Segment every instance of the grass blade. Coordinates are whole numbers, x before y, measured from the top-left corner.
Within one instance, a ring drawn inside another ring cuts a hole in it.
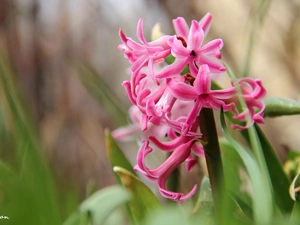
[[[123,152],[120,148],[117,143],[114,139],[111,134],[107,129],[105,132],[106,148],[109,159],[111,163],[112,168],[116,166],[121,167],[127,170],[131,173],[135,175],[136,175],[136,173],[133,169],[133,167]],[[117,180],[121,181],[118,179],[117,179]]]
[[[253,191],[253,197],[252,195],[253,203],[253,211],[254,221],[258,224],[268,224],[272,220],[273,212],[272,194],[269,188],[268,182],[263,175],[261,171],[260,167],[256,161],[254,156],[241,145],[233,139],[228,130],[225,121],[224,114],[222,111],[220,115],[221,125],[223,130],[226,138],[238,153],[245,167],[250,180]]]

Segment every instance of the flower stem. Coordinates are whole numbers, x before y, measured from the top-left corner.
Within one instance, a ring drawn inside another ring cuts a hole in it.
[[[218,138],[215,122],[212,109],[204,108],[200,111],[199,119],[199,123],[201,131],[203,135],[203,139],[206,141],[206,145],[204,145],[205,157],[209,176],[212,192],[215,208],[216,214],[220,216],[221,201],[222,199],[221,192],[223,188],[222,181],[223,183],[223,171],[221,155]]]

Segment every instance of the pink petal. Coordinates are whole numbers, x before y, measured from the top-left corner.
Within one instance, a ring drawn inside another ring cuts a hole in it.
[[[210,91],[210,95],[211,95],[215,98],[222,99],[222,100],[234,98],[233,97],[237,95],[236,91],[236,87],[232,87],[230,88],[219,90],[212,90]]]
[[[190,129],[189,125],[185,122],[180,122],[177,120],[173,121],[175,120],[170,119],[168,115],[166,113],[165,118],[168,126],[174,130],[176,132],[181,134],[182,131],[188,131],[186,130],[190,130],[188,132],[184,134],[185,136],[192,137],[200,137],[203,135],[200,133],[195,132],[188,129]]]
[[[179,82],[176,80],[172,79],[168,79],[167,82],[168,90],[174,97],[179,99],[182,100],[193,100],[197,98],[198,96],[194,87],[185,83],[181,82]]]
[[[193,20],[192,23],[191,28],[189,33],[188,42],[188,49],[193,50],[195,50],[200,48],[202,44],[204,39],[204,35],[203,31],[199,25],[197,21]]]
[[[206,37],[207,32],[208,33],[211,23],[212,19],[212,15],[209,13],[208,13],[199,21],[199,25],[203,30]]]
[[[207,64],[209,67],[211,72],[214,73],[222,73],[226,71],[226,67],[224,67],[224,65],[222,63],[218,62],[215,60],[208,57],[200,56],[202,57],[198,59],[199,63],[203,64]]]
[[[203,107],[202,101],[201,98],[197,98],[194,105],[192,109],[189,113],[186,120],[186,123],[190,128],[193,124],[197,119],[202,107]],[[184,132],[185,133],[187,133],[186,129]]]
[[[164,78],[173,77],[179,74],[184,68],[186,64],[186,59],[176,59],[175,62],[168,66],[164,68],[161,72],[156,75],[156,78]]]
[[[189,31],[189,27],[184,18],[180,17],[177,18],[173,20],[173,24],[175,31],[177,35],[178,36],[179,36],[185,39],[186,40],[187,40]]]
[[[175,36],[165,35],[161,37],[160,37],[157,39],[153,41],[148,43],[148,46],[159,46],[163,48],[164,49],[170,49],[170,47],[168,43],[169,39],[173,38]]]
[[[145,66],[148,60],[148,56],[143,56],[141,57],[132,64],[131,71],[137,73],[141,70],[141,68]]]
[[[148,89],[143,89],[139,94],[137,97],[136,102],[137,106],[142,106],[143,108],[146,104],[146,100],[145,98],[152,92]]]
[[[160,175],[157,181],[160,192],[162,195],[173,200],[179,201],[179,202],[186,199],[190,197],[195,193],[197,186],[195,185],[193,189],[187,194],[178,193],[167,190],[166,186],[166,182],[168,178],[175,169],[182,163],[187,159],[190,154],[191,148],[195,141],[194,142],[193,140],[188,142],[177,147],[171,155],[155,172],[158,172]]]
[[[174,192],[167,190],[165,184],[166,180],[159,178],[158,180],[159,190],[162,196],[169,199],[176,201],[181,202],[185,200],[190,198],[191,197],[195,194],[197,189],[197,185],[194,185],[194,186],[190,192],[186,194],[175,192]]]
[[[154,71],[153,58],[149,58],[148,65],[149,72],[150,76],[154,82],[158,85],[160,84],[158,80],[156,79]]]
[[[216,52],[218,52],[222,49],[224,45],[222,39],[216,39],[212,41],[211,41],[203,46],[201,48],[201,53],[205,53],[208,54]]]
[[[200,143],[196,142],[192,147],[192,151],[196,156],[200,157],[204,157],[204,149],[202,145]]]
[[[140,127],[136,124],[132,124],[125,127],[121,127],[112,131],[112,135],[114,139],[119,140],[125,141],[126,140],[133,136],[133,135],[138,133],[141,132]]]
[[[189,70],[190,70],[192,76],[197,77],[198,71],[199,73],[198,64],[196,67],[196,63],[195,58],[191,58],[191,56],[188,62],[189,66]]]
[[[119,31],[119,35],[121,39],[124,43],[126,43],[128,39],[127,38],[125,34],[124,33],[120,27]]]
[[[145,140],[144,140],[140,149],[139,150],[137,157],[137,164],[141,170],[145,172],[145,173],[149,175],[153,178],[159,178],[157,177],[161,174],[151,173],[149,169],[145,164],[145,157],[153,151],[153,150],[149,145],[149,141]]]
[[[184,47],[180,39],[179,41],[175,36],[173,40],[172,38],[169,42],[170,45],[171,43],[171,52],[174,57],[189,57],[191,52],[191,50]]]
[[[132,94],[131,84],[130,81],[124,81],[122,84],[122,86],[124,86],[126,93],[128,97],[132,104],[136,104],[136,102],[135,98]]]
[[[148,129],[148,119],[147,115],[143,114],[142,113],[141,120],[141,130],[144,131]]]
[[[186,168],[187,172],[191,172],[194,167],[197,163],[197,160],[194,158],[190,156],[186,159]]]
[[[147,45],[147,42],[144,37],[143,32],[143,20],[142,18],[138,21],[137,32],[137,36],[139,41],[146,45]]]
[[[147,138],[150,140],[160,149],[166,151],[172,151],[178,146],[184,143],[184,140],[185,142],[187,138],[184,136],[180,136],[175,139],[171,141],[166,142],[162,142],[157,139],[156,136],[152,135],[151,135]]]
[[[198,95],[207,94],[210,92],[211,84],[211,80],[209,75],[210,71],[208,65],[201,65],[197,76],[194,82],[194,86],[196,91]]]

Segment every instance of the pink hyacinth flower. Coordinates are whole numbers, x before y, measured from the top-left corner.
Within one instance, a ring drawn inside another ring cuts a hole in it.
[[[188,40],[189,31],[189,27],[185,19],[181,17],[179,17],[173,20],[173,25],[177,36],[184,38],[184,40]],[[204,33],[204,36],[206,36],[208,32],[211,25],[212,17],[213,16],[209,13],[207,13],[199,22],[199,26],[200,26]]]
[[[175,62],[165,68],[159,73],[157,74],[156,78],[164,78],[171,77],[175,75],[180,73],[185,67],[188,64],[192,75],[195,76],[198,72],[198,67],[201,65],[206,64],[209,66],[211,73],[222,73],[226,71],[226,68],[217,60],[221,57],[220,51],[223,46],[223,41],[220,39],[216,39],[206,44],[203,43],[205,36],[205,30],[207,33],[209,27],[208,22],[199,23],[193,19],[192,24],[189,30],[186,23],[183,18],[177,18],[174,22],[175,29],[179,35],[173,37],[168,40],[168,43],[171,47],[171,51],[172,55],[176,58]]]
[[[172,123],[173,127],[177,125],[177,129],[181,129],[181,134],[185,135],[189,130],[196,119],[200,112],[203,107],[208,108],[216,109],[220,110],[221,106],[226,111],[232,110],[235,108],[235,104],[232,102],[226,103],[228,99],[231,99],[236,93],[236,88],[234,87],[229,88],[221,90],[211,90],[211,83],[210,70],[208,65],[202,65],[199,70],[198,74],[193,83],[193,86],[188,84],[184,82],[179,82],[178,80],[170,79],[167,82],[169,91],[177,98],[182,100],[191,101],[195,101],[194,105],[192,109],[187,116],[184,123]],[[176,129],[176,127],[173,128]]]
[[[185,194],[171,191],[166,188],[166,182],[168,178],[175,169],[182,163],[186,160],[191,161],[190,154],[192,145],[195,143],[195,140],[191,140],[185,143],[183,137],[182,139],[183,143],[182,143],[176,148],[168,159],[156,169],[149,169],[145,164],[145,158],[148,154],[152,152],[152,148],[149,146],[149,142],[145,140],[139,151],[138,156],[138,163],[135,167],[135,171],[136,170],[140,172],[151,181],[157,182],[159,190],[163,197],[180,202],[189,198],[196,192],[197,186],[196,184],[189,193]],[[191,167],[192,167],[191,162],[189,162]]]
[[[115,129],[112,133],[112,135],[116,140],[121,141],[126,141],[136,139],[142,139],[142,140],[146,139],[154,134],[161,138],[165,137],[168,133],[170,128],[169,127],[162,124],[158,126],[154,125],[153,123],[149,123],[146,125],[143,124],[144,122],[142,118],[143,115],[137,107],[137,106],[134,105],[130,107],[129,112],[129,116],[132,123],[127,126],[122,127]],[[147,126],[147,130],[143,131],[143,126]]]
[[[238,83],[240,87],[242,92],[242,96],[244,99],[247,106],[247,109],[237,115],[233,116],[233,119],[240,121],[247,121],[245,126],[234,124],[233,123],[232,128],[241,130],[249,128],[254,123],[258,123],[263,124],[264,122],[263,113],[265,108],[265,104],[260,100],[266,95],[266,91],[262,84],[261,80],[259,79],[246,78],[242,78],[238,80]]]
[[[137,34],[138,40],[142,43],[140,44],[134,41],[130,38],[126,37],[121,28],[119,32],[121,40],[122,38],[123,43],[118,46],[120,50],[123,50],[125,56],[129,61],[132,65],[131,69],[133,73],[138,73],[146,64],[148,67],[150,76],[152,77],[153,81],[158,82],[155,76],[153,67],[155,63],[164,61],[164,58],[170,54],[170,47],[167,42],[171,36],[165,35],[151,42],[147,42],[143,34],[143,19],[140,19],[138,23],[137,30]]]

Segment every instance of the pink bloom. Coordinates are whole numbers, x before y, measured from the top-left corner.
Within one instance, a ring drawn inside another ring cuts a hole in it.
[[[188,40],[189,31],[189,27],[187,23],[184,18],[180,17],[177,18],[173,20],[173,25],[177,36],[184,38],[184,40]],[[208,32],[211,24],[212,19],[212,15],[209,13],[208,13],[199,21],[199,25],[203,30],[205,37]]]
[[[198,74],[193,83],[193,86],[184,82],[180,82],[173,79],[168,79],[167,83],[169,91],[173,94],[175,98],[188,101],[195,101],[194,105],[192,109],[187,116],[184,123],[177,123],[178,128],[181,127],[181,134],[185,135],[189,130],[196,119],[200,112],[203,107],[208,108],[216,109],[220,110],[221,107],[223,107],[224,111],[234,110],[232,109],[236,106],[232,102],[226,103],[227,100],[233,97],[236,93],[236,87],[220,90],[211,90],[211,82],[210,71],[208,65],[202,65],[199,70]],[[176,125],[176,123],[173,124]]]
[[[131,75],[129,80],[123,82],[126,93],[133,105],[128,112],[133,123],[126,127],[117,129],[113,133],[114,138],[121,140],[137,135],[138,141],[142,144],[138,152],[136,170],[152,181],[157,182],[160,193],[165,197],[180,202],[190,197],[195,193],[197,185],[187,194],[173,192],[166,189],[166,181],[173,171],[182,163],[186,162],[186,169],[189,173],[197,163],[195,156],[204,157],[204,150],[200,141],[202,136],[199,126],[198,116],[203,108],[230,111],[234,119],[243,122],[247,122],[245,126],[233,125],[235,129],[246,129],[255,122],[260,123],[264,122],[263,116],[264,104],[259,100],[267,94],[260,80],[254,80],[250,78],[244,78],[237,80],[248,108],[239,113],[237,106],[238,102],[237,89],[234,84],[229,88],[218,90],[211,90],[212,81],[215,73],[219,74],[227,70],[219,61],[221,55],[220,51],[224,42],[220,39],[216,39],[205,44],[203,42],[211,24],[212,16],[208,13],[198,22],[193,20],[190,29],[184,19],[180,17],[172,21],[177,35],[171,36],[165,35],[154,41],[147,42],[143,34],[143,19],[139,20],[137,30],[138,43],[126,36],[121,29],[119,33],[123,43],[119,45],[119,49],[123,50],[125,56],[131,64]],[[145,163],[145,157],[153,151],[152,147],[171,154],[157,169],[149,169]],[[165,62],[166,57],[171,54],[175,57],[175,61],[168,66]],[[187,65],[191,74],[180,75]]]
[[[212,73],[221,73],[226,71],[226,69],[221,63],[216,60],[221,57],[220,51],[223,46],[223,41],[220,39],[213,40],[206,44],[203,44],[205,34],[208,30],[210,19],[211,21],[211,16],[206,16],[204,21],[198,23],[197,21],[193,20],[190,30],[183,18],[178,18],[173,21],[176,32],[180,35],[170,38],[167,43],[171,46],[171,53],[176,59],[174,63],[168,66],[159,73],[157,74],[156,78],[162,78],[171,77],[181,72],[188,63],[192,75],[194,76],[198,73],[198,69],[200,65],[207,64],[209,67]]]
[[[136,139],[142,139],[142,140],[146,139],[154,134],[158,135],[156,136],[162,138],[166,136],[169,131],[170,127],[160,124],[162,125],[157,126],[153,124],[148,122],[148,124],[144,125],[144,122],[142,118],[143,115],[138,108],[134,105],[130,107],[129,112],[129,116],[132,123],[130,125],[123,127],[121,127],[117,129],[112,132],[112,135],[116,140],[123,141],[131,140]],[[143,131],[143,126],[147,126],[147,130]]]
[[[156,40],[151,42],[147,42],[143,34],[143,21],[141,18],[138,23],[137,34],[138,40],[142,43],[140,44],[134,41],[130,38],[126,37],[122,30],[120,28],[119,34],[123,42],[123,43],[119,45],[119,49],[124,51],[124,55],[129,61],[132,65],[131,69],[133,73],[137,73],[146,65],[148,66],[150,75],[155,82],[158,83],[157,79],[155,77],[153,65],[158,62],[163,62],[165,57],[170,54],[170,48],[166,41],[170,38],[166,35]]]
[[[190,156],[192,146],[195,142],[195,140],[192,140],[185,142],[187,140],[185,138],[181,138],[182,143],[176,148],[174,150],[170,157],[162,164],[156,169],[149,169],[145,164],[145,158],[148,154],[152,152],[152,148],[149,146],[149,142],[145,140],[139,151],[138,156],[138,163],[135,167],[136,170],[140,172],[149,179],[153,181],[157,182],[160,193],[165,197],[179,202],[191,197],[196,191],[197,185],[194,186],[191,191],[187,194],[180,193],[174,192],[167,190],[166,186],[166,182],[168,178],[175,169],[182,163],[187,160],[189,166],[186,168],[191,169],[195,163]]]
[[[244,126],[238,125],[236,124],[232,125],[232,128],[241,130],[246,129],[251,126],[254,122],[259,123],[264,123],[263,113],[265,108],[265,107],[264,103],[260,100],[266,95],[266,91],[262,84],[261,80],[259,79],[246,78],[242,78],[238,80],[238,84],[239,84],[242,92],[242,96],[244,99],[246,103],[247,107],[247,109],[237,115],[236,115],[232,118],[239,121],[247,121],[246,125]],[[246,117],[249,116],[249,118]]]

